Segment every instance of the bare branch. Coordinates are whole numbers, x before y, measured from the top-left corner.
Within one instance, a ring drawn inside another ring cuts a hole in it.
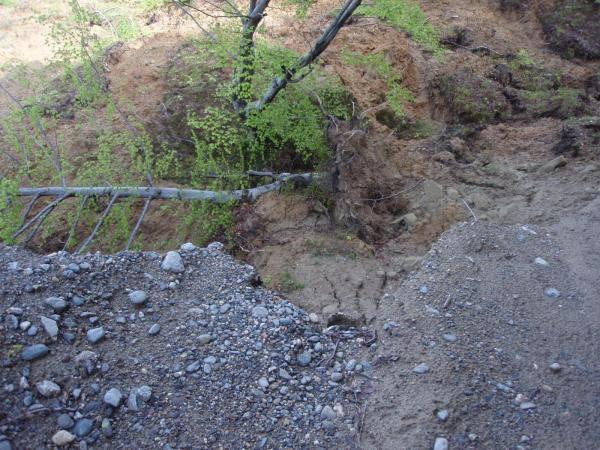
[[[51,211],[61,202],[74,194],[66,191],[70,188],[59,187],[55,189],[65,191],[55,194],[46,194],[54,197],[61,196],[50,203],[40,211],[17,231],[13,234],[13,238],[16,238],[37,221]],[[35,191],[30,195],[35,195],[36,193]],[[44,194],[40,192],[40,196],[44,196]]]
[[[85,248],[89,245],[97,233],[103,223],[105,219],[108,215],[118,197],[119,197],[119,192],[114,192],[108,205],[99,219],[90,235],[83,243],[77,251],[76,254],[82,253]]]
[[[314,62],[333,40],[337,34],[361,3],[363,0],[347,0],[345,4],[335,19],[329,26],[315,44],[312,49],[300,58],[292,68],[284,68],[284,74],[272,80],[270,87],[266,90],[261,99],[257,100],[246,107],[246,116],[253,110],[261,110],[267,104],[273,101],[279,92],[291,82],[293,82],[293,78],[296,73]]]
[[[23,212],[21,218],[21,225],[25,224],[25,222],[35,203],[39,198],[41,196],[36,194],[32,199],[25,210]]]
[[[115,187],[111,186],[101,187],[70,187],[20,188],[18,192],[19,196],[33,196],[37,194],[41,196],[71,196],[78,195],[101,196],[112,196],[116,194],[121,197],[190,200],[198,200],[219,203],[226,203],[232,201],[253,201],[268,192],[280,190],[285,183],[293,183],[303,185],[308,185],[316,181],[325,179],[326,175],[321,173],[285,174],[277,175],[274,182],[254,188],[229,191],[215,191],[173,188],[147,187]]]
[[[135,239],[137,235],[139,229],[148,210],[152,199],[151,197],[147,197],[144,207],[134,228],[130,236],[126,245],[125,250],[129,250]]]

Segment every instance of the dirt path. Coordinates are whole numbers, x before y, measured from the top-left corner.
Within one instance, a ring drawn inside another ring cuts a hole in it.
[[[427,256],[421,269],[404,283],[395,295],[384,298],[378,315],[381,343],[376,360],[380,361],[375,393],[369,407],[363,436],[365,448],[405,449],[430,448],[438,437],[448,439],[450,448],[590,449],[599,447],[600,431],[595,423],[600,401],[600,343],[600,302],[597,294],[600,288],[600,202],[599,197],[577,213],[564,217],[548,229],[517,226],[503,227],[491,224],[459,225],[443,235]],[[413,369],[423,362],[430,368],[426,373],[416,374]],[[535,258],[544,258],[548,266],[537,264]],[[552,298],[552,288],[558,290],[560,297]]]

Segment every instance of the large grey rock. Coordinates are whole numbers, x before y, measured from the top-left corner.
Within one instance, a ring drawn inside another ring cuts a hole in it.
[[[43,396],[48,398],[56,396],[60,394],[61,390],[60,386],[52,381],[48,380],[43,380],[43,381],[36,383],[36,388],[39,393]]]
[[[24,348],[21,354],[21,359],[28,361],[34,360],[44,356],[49,352],[49,348],[43,344],[35,344]]]
[[[44,300],[45,304],[53,309],[54,312],[59,314],[63,312],[67,307],[68,305],[66,301],[61,297],[49,297]]]
[[[58,334],[58,327],[56,321],[41,315],[40,319],[43,327],[46,332],[51,338],[55,338]]]
[[[184,272],[185,270],[182,259],[179,253],[174,251],[169,251],[166,255],[161,264],[162,269],[170,272],[179,273]]]

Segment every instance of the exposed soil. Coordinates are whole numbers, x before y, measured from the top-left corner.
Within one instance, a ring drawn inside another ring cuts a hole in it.
[[[355,18],[340,34],[321,59],[323,68],[339,77],[355,99],[360,120],[332,123],[327,132],[336,164],[329,167],[336,184],[331,204],[295,193],[273,193],[236,210],[236,226],[229,250],[256,267],[264,284],[282,290],[297,305],[317,315],[322,325],[343,323],[376,327],[382,340],[374,356],[382,364],[360,436],[364,448],[429,448],[437,435],[448,438],[452,448],[594,448],[599,437],[592,420],[598,397],[597,306],[591,293],[597,288],[597,211],[600,185],[600,113],[599,6],[592,2],[442,0],[421,2],[432,24],[441,30],[447,52],[441,61],[424,52],[405,35],[371,18]],[[175,109],[179,88],[172,79],[194,29],[173,9],[158,12],[149,26],[155,34],[117,48],[108,62],[110,88],[160,140],[178,141],[176,123],[190,104],[188,100]],[[385,83],[374,71],[342,64],[341,50],[383,54],[401,74],[415,101],[406,105],[407,117],[400,121],[384,103]],[[266,19],[267,37],[302,52],[317,36],[334,4],[318,1],[305,23],[276,10]],[[167,250],[190,238],[188,232],[173,228],[174,212],[165,212],[158,201],[142,226],[143,249]],[[94,129],[74,129],[75,119],[62,118],[57,126],[73,144],[68,150],[79,157],[97,145]],[[67,235],[64,230],[32,245],[38,252],[60,249]],[[510,402],[521,392],[537,407],[523,410]],[[544,298],[543,290],[550,285],[562,292],[559,299]],[[451,417],[444,423],[435,418],[435,409],[448,409]],[[410,371],[424,361],[432,370],[421,376]],[[546,258],[551,266],[542,270],[531,261],[538,256]],[[449,330],[459,337],[455,343],[444,342],[440,335]],[[563,371],[551,374],[548,365],[560,361]],[[529,234],[515,224],[528,224],[538,235]],[[391,319],[400,325],[383,330],[383,325]],[[441,311],[437,316],[424,308],[424,303]],[[22,61],[38,61],[37,50]],[[9,73],[2,82],[15,88]],[[428,294],[418,292],[421,285],[428,285]],[[508,386],[508,391],[496,388],[496,382]],[[159,180],[165,185],[177,185],[173,180]],[[476,219],[476,225],[456,225]],[[96,126],[124,126],[99,122]],[[585,249],[581,261],[574,255]]]

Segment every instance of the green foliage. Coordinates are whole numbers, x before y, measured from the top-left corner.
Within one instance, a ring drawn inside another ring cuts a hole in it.
[[[560,74],[544,68],[542,64],[537,63],[524,49],[520,49],[517,53],[514,59],[510,60],[508,64],[513,74],[513,84],[523,89],[532,91],[541,90],[549,90],[557,88],[560,84]]]
[[[298,290],[304,289],[304,284],[295,279],[288,271],[280,273],[280,287],[283,292],[292,292]]]
[[[183,226],[187,229],[187,234],[192,241],[202,244],[206,243],[210,240],[220,236],[227,238],[234,224],[234,214],[233,212],[234,202],[218,204],[200,201],[192,201],[190,210],[183,218]]]
[[[7,6],[9,7],[16,6],[17,3],[16,0],[0,0],[0,6]]]
[[[367,16],[376,17],[398,29],[408,32],[413,40],[421,45],[427,50],[438,56],[443,53],[440,43],[440,39],[439,32],[428,21],[427,17],[416,0],[375,0],[370,4],[366,4],[359,7],[357,13]]]
[[[377,53],[364,55],[352,52],[343,51],[342,58],[344,63],[363,67],[368,70],[375,72],[380,77],[384,80],[387,86],[386,99],[387,103],[397,116],[401,117],[405,115],[405,104],[408,102],[413,102],[414,98],[411,93],[406,87],[402,85],[402,75],[393,66],[384,55]]]
[[[19,205],[15,204],[18,185],[15,181],[5,178],[0,178],[0,241],[8,243],[13,243],[12,234],[18,229],[20,220],[19,213]]]
[[[296,7],[296,16],[301,19],[304,19],[307,15],[309,10],[316,2],[316,0],[285,0],[283,4],[287,6],[288,5]]]

